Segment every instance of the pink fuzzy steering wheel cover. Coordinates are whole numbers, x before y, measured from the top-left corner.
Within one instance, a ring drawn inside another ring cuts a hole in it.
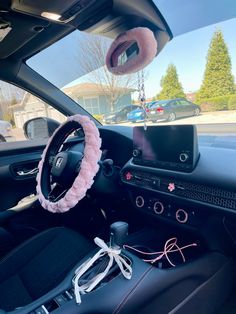
[[[146,66],[153,60],[157,53],[157,42],[155,38],[154,34],[150,29],[142,27],[138,27],[130,30],[118,36],[114,41],[108,51],[106,58],[106,65],[108,69],[112,74],[117,75],[121,75],[130,74],[138,71],[142,69]],[[137,56],[134,57],[129,60],[123,65],[118,65],[118,58],[129,46],[136,42],[139,48],[139,52]]]
[[[94,178],[99,169],[98,161],[100,160],[102,151],[100,150],[101,144],[101,140],[98,129],[95,125],[93,121],[86,116],[83,116],[78,114],[73,116],[68,117],[67,121],[64,123],[57,129],[49,140],[43,152],[41,161],[39,163],[38,167],[39,171],[36,179],[37,183],[36,189],[38,194],[38,198],[43,208],[51,212],[56,213],[62,213],[67,211],[71,208],[75,206],[86,194],[87,190],[91,187],[94,181]],[[42,192],[41,185],[42,172],[46,154],[50,146],[52,139],[56,136],[58,131],[69,121],[74,121],[78,122],[78,127],[82,126],[85,136],[85,141],[84,156],[82,160],[81,165],[80,171],[73,184],[71,188],[66,192],[65,196],[56,202],[51,202],[45,198]]]

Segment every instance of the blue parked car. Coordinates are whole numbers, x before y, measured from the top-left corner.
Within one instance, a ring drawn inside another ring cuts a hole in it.
[[[140,107],[134,110],[127,114],[127,119],[128,121],[133,123],[138,122],[144,121],[145,118],[147,118],[147,112],[149,109],[151,105],[153,105],[154,102],[149,102],[151,103],[146,103],[145,110],[140,106]]]
[[[145,110],[141,107],[139,108],[138,108],[134,110],[127,114],[127,119],[129,122],[133,122],[134,123],[139,121],[143,121],[145,119],[146,115],[146,114]]]

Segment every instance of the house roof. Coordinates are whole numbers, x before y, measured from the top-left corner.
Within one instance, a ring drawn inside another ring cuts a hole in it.
[[[22,109],[24,108],[26,104],[31,103],[38,102],[36,103],[41,102],[42,102],[43,105],[44,102],[42,100],[37,97],[33,95],[28,92],[24,92],[26,93],[24,94],[22,99],[21,100],[21,101],[16,104],[10,106],[8,107],[14,110],[15,109]]]
[[[186,93],[186,99],[191,101],[195,101],[196,97],[196,92],[188,92],[190,93]]]
[[[85,96],[103,95],[109,94],[110,92],[109,86],[105,85],[98,84],[94,83],[82,83],[69,87],[67,87],[63,88],[63,91],[68,95],[73,98],[73,96],[81,97]],[[118,92],[119,91],[123,93],[127,93],[127,94],[132,92],[136,90],[134,89],[123,87],[116,87],[116,91]]]
[[[109,94],[109,90],[108,86],[92,83],[81,83],[70,87],[66,87],[62,89],[64,93],[66,93],[69,97],[73,98],[100,95],[104,95]],[[43,105],[43,103],[40,99],[33,95],[27,92],[26,91],[20,103],[10,106],[13,109],[22,109],[24,108],[26,104],[32,104],[32,103],[41,101]],[[124,87],[120,88],[121,87],[117,87],[116,90],[126,94],[133,92],[136,89],[132,89]]]

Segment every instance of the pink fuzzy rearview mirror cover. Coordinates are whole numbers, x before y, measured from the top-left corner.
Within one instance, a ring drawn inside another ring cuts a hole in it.
[[[127,31],[121,34],[114,40],[109,49],[106,58],[106,65],[108,69],[112,74],[117,75],[124,75],[134,73],[139,71],[148,65],[155,57],[157,53],[158,45],[155,37],[153,32],[149,29],[144,27],[139,27]]]

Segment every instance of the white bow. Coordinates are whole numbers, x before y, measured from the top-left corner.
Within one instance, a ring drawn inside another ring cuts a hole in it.
[[[77,305],[81,303],[81,295],[91,291],[104,279],[113,265],[114,261],[116,262],[121,272],[126,279],[131,279],[132,273],[132,269],[130,265],[126,261],[123,257],[120,256],[121,251],[120,249],[110,248],[101,238],[95,237],[94,241],[101,249],[91,258],[84,262],[75,272],[75,276],[73,281],[74,283],[74,289],[76,301]],[[110,259],[106,268],[103,272],[99,273],[96,275],[86,283],[80,286],[79,285],[79,281],[81,277],[85,274],[94,263],[96,261],[103,256],[107,254]]]

